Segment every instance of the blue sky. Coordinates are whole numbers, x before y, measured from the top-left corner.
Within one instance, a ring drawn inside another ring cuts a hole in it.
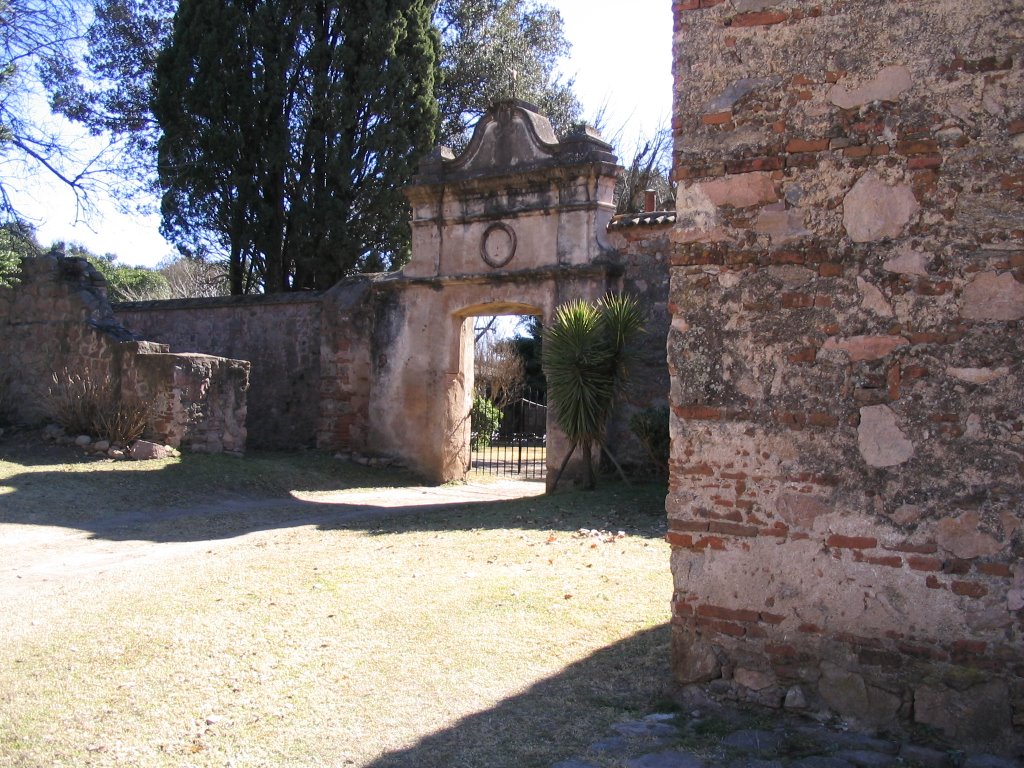
[[[591,118],[606,104],[606,135],[622,131],[623,155],[639,136],[648,134],[669,123],[671,106],[671,43],[672,27],[671,0],[546,0],[562,12],[566,36],[573,47],[571,58],[563,64],[563,75],[575,78],[575,90],[583,105],[585,117]],[[109,201],[97,200],[97,211],[86,221],[78,221],[74,197],[57,183],[40,176],[16,201],[19,207],[38,227],[40,241],[47,244],[55,240],[79,241],[95,252],[116,254],[120,262],[151,267],[173,252],[173,248],[158,234],[159,216],[125,215]]]

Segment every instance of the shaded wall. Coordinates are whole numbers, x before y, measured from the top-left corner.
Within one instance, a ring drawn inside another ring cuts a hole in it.
[[[115,306],[118,321],[142,336],[170,346],[174,351],[200,353],[250,361],[251,379],[248,401],[249,446],[263,448],[294,448],[315,446],[319,415],[321,375],[320,369],[321,339],[321,293],[123,303]]]
[[[635,468],[651,470],[646,450],[638,441],[631,427],[631,420],[635,415],[648,409],[667,410],[670,382],[665,357],[665,342],[669,331],[668,292],[669,262],[673,247],[670,237],[675,214],[662,211],[645,214],[627,214],[613,218],[609,230],[608,240],[622,266],[621,290],[637,298],[645,314],[645,331],[632,343],[628,386],[609,424],[608,440],[612,450]]]
[[[690,0],[675,3],[675,174],[680,183],[671,283],[668,358],[672,379],[673,437],[671,492],[667,502],[674,577],[674,670],[682,683],[708,683],[721,695],[781,707],[835,711],[869,726],[914,721],[954,738],[1020,744],[1024,725],[1024,418],[1024,262],[1022,18],[1019,2],[827,2]]]

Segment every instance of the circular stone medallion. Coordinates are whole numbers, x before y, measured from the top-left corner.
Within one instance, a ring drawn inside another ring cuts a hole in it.
[[[500,268],[509,263],[515,254],[517,243],[516,235],[513,229],[504,223],[493,223],[486,229],[481,240],[481,257],[492,268]]]

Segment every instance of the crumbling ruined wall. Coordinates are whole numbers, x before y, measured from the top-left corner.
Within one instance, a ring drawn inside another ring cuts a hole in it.
[[[676,0],[675,10],[675,173],[679,186],[671,275],[668,358],[672,380],[673,441],[669,516],[675,589],[673,616],[674,675],[684,683],[705,683],[722,696],[809,711],[832,710],[868,726],[914,721],[958,739],[1021,743],[1024,726],[1024,236],[1024,15],[1019,2],[723,0]]]
[[[122,397],[136,397],[154,405],[153,418],[145,436],[173,446],[208,452],[244,452],[246,441],[246,398],[249,368],[248,362],[201,355],[169,354],[167,345],[145,341],[118,322],[106,297],[106,280],[84,259],[51,254],[24,260],[14,287],[0,287],[0,372],[9,387],[15,421],[32,424],[48,418],[45,396],[55,373],[67,372],[100,381],[108,378]]]
[[[125,325],[146,338],[168,345],[176,351],[208,354],[249,361],[251,365],[250,388],[248,396],[248,437],[250,445],[262,448],[288,448],[311,447],[315,444],[319,418],[321,375],[321,293],[301,293],[284,295],[248,296],[127,303],[115,305],[116,316]]]
[[[118,325],[105,298],[105,279],[83,259],[69,259],[54,255],[24,260],[15,287],[0,287],[0,365],[10,380],[10,397],[17,407],[16,420],[32,423],[46,416],[44,396],[51,383],[53,374],[64,369],[80,372],[87,368],[100,377],[116,375],[120,342],[131,342],[135,338]]]

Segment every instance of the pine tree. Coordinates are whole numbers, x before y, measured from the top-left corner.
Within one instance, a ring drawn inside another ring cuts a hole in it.
[[[432,4],[427,0],[280,0],[181,0],[170,43],[157,61],[153,111],[163,133],[157,147],[165,235],[187,247],[211,241],[228,251],[231,293],[328,287],[342,277],[360,270],[394,267],[408,252],[407,212],[399,189],[433,142],[436,123],[435,74],[438,41],[430,23]]]

